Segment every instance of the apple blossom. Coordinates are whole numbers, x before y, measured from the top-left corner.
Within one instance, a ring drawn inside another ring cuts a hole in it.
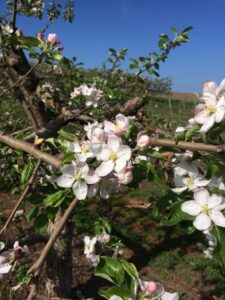
[[[88,141],[84,141],[80,143],[81,144],[74,142],[76,143],[71,143],[70,142],[69,147],[76,155],[76,159],[82,162],[88,161],[87,160],[87,159],[95,157],[97,153],[95,154],[93,150],[92,144]]]
[[[161,296],[161,300],[179,300],[179,296],[177,292],[172,293],[166,292],[164,292]]]
[[[151,143],[152,139],[143,131],[142,131],[138,133],[137,138],[137,147],[141,148],[145,148],[149,146],[150,144],[151,146]]]
[[[195,122],[202,125],[200,129],[200,132],[206,132],[213,127],[214,123],[219,123],[224,119],[225,115],[225,78],[221,83],[219,87],[218,88],[215,82],[208,82],[204,83],[203,88],[203,94],[201,98],[201,99],[205,101],[205,104],[200,104],[197,106],[195,118],[194,117]]]
[[[104,128],[105,132],[112,135],[121,136],[128,130],[129,126],[129,122],[128,118],[121,114],[119,114],[116,116],[116,120],[115,125],[113,122],[107,121],[104,122]]]
[[[180,163],[175,167],[174,181],[176,188],[173,188],[172,191],[179,194],[180,193],[186,190],[192,191],[193,190],[197,189],[197,188],[205,186],[209,184],[210,180],[207,180],[199,173],[197,165],[194,162],[190,163],[186,162],[188,161],[184,161]]]
[[[97,241],[102,244],[104,244],[108,243],[110,239],[110,235],[108,234],[104,231],[103,232],[97,235],[96,236]]]
[[[123,170],[127,164],[131,157],[131,150],[129,146],[125,145],[121,145],[121,143],[120,139],[115,136],[110,136],[108,139],[107,145],[104,145],[100,154],[97,158],[99,159],[97,160],[102,160],[102,162],[98,168],[96,170],[96,174],[99,176],[103,177],[109,174],[114,170],[117,172],[119,172]]]
[[[99,181],[99,177],[97,176],[93,170],[89,169],[89,167],[85,162],[81,162],[77,161],[70,164],[64,165],[61,169],[62,174],[61,176],[57,178],[56,182],[58,186],[68,188],[72,187],[74,193],[78,200],[83,200],[86,198],[88,190],[88,184],[94,184],[98,182]]]
[[[50,33],[47,38],[47,41],[51,43],[51,44],[55,46],[56,45],[60,44],[61,42],[57,39],[57,35],[54,33]]]
[[[181,210],[186,213],[190,215],[195,217],[193,224],[198,230],[206,230],[210,228],[212,222],[218,226],[225,227],[225,218],[221,211],[225,208],[225,204],[222,197],[215,194],[209,195],[209,193],[205,188],[200,188],[194,192],[194,200],[186,201],[181,205]]]
[[[157,295],[158,297],[162,295],[164,292],[164,288],[161,283],[150,281],[145,281],[140,279],[139,282],[141,291],[146,293],[147,294],[155,296]]]

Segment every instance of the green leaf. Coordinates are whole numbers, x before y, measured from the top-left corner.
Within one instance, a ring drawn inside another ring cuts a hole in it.
[[[39,211],[39,207],[37,206],[33,208],[29,211],[29,212],[25,217],[28,222],[35,218],[37,215]]]
[[[31,161],[29,161],[28,164],[26,164],[21,174],[21,183],[23,184],[27,183],[31,176],[34,170],[35,166],[35,164]]]
[[[216,259],[220,261],[223,266],[224,271],[225,269],[225,229],[220,227],[214,226],[212,232],[212,234],[216,237],[217,243],[217,245],[214,251],[214,255]]]
[[[62,162],[64,164],[71,162],[74,158],[74,152],[67,151],[69,152],[64,153],[64,156]]]
[[[64,59],[64,56],[62,54],[58,52],[59,53],[51,53],[50,57],[54,60],[60,61]]]
[[[185,141],[187,141],[191,139],[199,130],[200,126],[197,124],[194,125],[189,129],[186,131],[185,136]]]
[[[95,269],[94,274],[97,276],[104,278],[109,281],[116,284],[116,285],[120,285],[123,283],[124,277],[124,270],[123,270],[121,262],[112,258],[104,256],[102,256],[101,255],[100,260],[96,268]]]
[[[60,206],[65,199],[67,191],[65,190],[60,190],[56,192],[47,196],[44,200],[44,202],[45,206],[56,207]]]
[[[164,218],[161,222],[161,224],[168,226],[173,226],[181,222],[181,221],[188,220],[193,220],[193,217],[183,212],[181,209],[182,202],[179,201],[173,205],[168,218]]]
[[[114,295],[121,297],[124,300],[128,300],[129,297],[130,299],[131,293],[126,287],[119,287],[113,286],[115,287],[103,287],[99,289],[99,295],[107,299],[109,299]]]
[[[47,230],[49,220],[48,219],[47,215],[43,213],[43,214],[38,215],[35,219],[34,224],[34,229],[36,233],[41,234]]]
[[[31,36],[20,36],[22,37],[18,37],[17,39],[20,43],[22,47],[24,46],[28,48],[32,48],[39,47],[41,43],[39,39]]]

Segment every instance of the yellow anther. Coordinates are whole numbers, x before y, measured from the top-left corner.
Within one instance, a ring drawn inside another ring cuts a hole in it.
[[[216,113],[217,109],[218,108],[214,105],[208,105],[206,109],[207,112],[212,113]]]
[[[74,178],[75,181],[80,181],[82,178],[81,174],[79,173],[75,175]]]
[[[209,214],[210,210],[207,204],[203,205],[201,207],[201,212],[205,214]]]
[[[115,161],[118,157],[117,153],[113,152],[110,154],[110,155],[109,159],[113,161]]]

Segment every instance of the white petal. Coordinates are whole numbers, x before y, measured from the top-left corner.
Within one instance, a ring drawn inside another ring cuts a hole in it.
[[[225,107],[223,106],[221,106],[217,108],[217,111],[215,115],[215,121],[216,123],[220,123],[224,118],[225,112]]]
[[[217,206],[221,203],[223,199],[222,197],[215,194],[213,194],[209,197],[208,202],[208,204],[209,208],[213,208]]]
[[[86,183],[89,184],[97,184],[95,183],[99,182],[100,178],[99,177],[95,172],[95,171],[90,169],[88,173],[85,178]]]
[[[205,122],[202,127],[201,126],[200,132],[206,132],[213,127],[213,126],[215,122],[215,114],[212,114]]]
[[[9,272],[12,267],[9,263],[4,264],[0,265],[0,274],[5,274]]]
[[[178,293],[175,292],[175,293],[164,292],[162,296],[161,295],[161,300],[179,300],[179,296]]]
[[[217,210],[212,210],[210,214],[210,216],[212,220],[215,224],[215,225],[223,227],[225,227],[225,217],[221,211]]]
[[[187,201],[183,203],[182,202],[181,209],[182,211],[188,214],[193,216],[197,216],[201,211],[201,208],[199,204],[192,200],[188,201]]]
[[[187,188],[187,186],[183,186],[185,187],[180,187],[171,189],[174,193],[179,194],[186,190]]]
[[[203,188],[200,188],[194,192],[194,199],[199,205],[203,205],[207,204],[210,196],[208,191],[207,190]]]
[[[56,179],[56,181],[57,185],[61,187],[68,188],[72,187],[72,185],[74,181],[74,177],[69,176],[65,174],[60,176]]]
[[[87,193],[88,189],[86,182],[82,181],[78,181],[73,184],[73,191],[78,200],[83,200],[87,197]]]
[[[121,170],[125,168],[126,164],[126,160],[122,159],[117,159],[116,162],[115,166],[115,170],[116,172],[120,172]]]
[[[109,136],[108,141],[107,143],[109,147],[114,151],[112,152],[117,152],[117,151],[120,146],[121,142],[120,138],[119,138],[115,136]]]
[[[193,223],[194,227],[195,227],[199,230],[204,230],[208,229],[211,225],[211,219],[207,214],[201,213],[196,217],[196,218]]]
[[[97,158],[99,160],[108,161],[111,153],[112,153],[112,149],[108,146],[107,145],[103,145],[102,147],[102,151],[100,153]]]
[[[107,161],[103,161],[100,166],[96,169],[96,174],[101,177],[107,176],[110,172],[111,173],[114,168],[114,164],[115,165],[113,161],[111,160]]]
[[[216,95],[219,96],[224,94],[225,92],[225,79],[223,79],[216,91]]]
[[[66,164],[68,165],[64,165],[61,169],[62,174],[64,174],[72,176],[76,173],[76,165],[74,164]]]
[[[124,159],[122,160],[128,161],[131,157],[131,151],[130,147],[125,145],[121,145],[118,149],[117,151],[119,158]]]
[[[205,109],[201,111],[194,117],[195,122],[197,122],[199,124],[204,124],[209,117],[210,113]]]

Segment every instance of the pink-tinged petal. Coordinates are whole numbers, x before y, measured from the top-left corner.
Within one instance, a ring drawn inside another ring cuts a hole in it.
[[[111,134],[115,133],[116,129],[116,128],[115,124],[109,121],[105,121],[104,124],[104,131],[109,134]]]
[[[76,172],[76,165],[74,164],[66,164],[68,165],[64,165],[61,169],[62,174],[73,176],[74,176],[74,175]]]
[[[195,109],[195,114],[196,116],[201,112],[205,110],[206,106],[207,105],[200,103],[202,104],[198,104]]]
[[[216,82],[212,81],[207,81],[203,83],[203,96],[205,92],[206,93],[209,93],[215,95],[218,88],[218,86]]]
[[[85,180],[87,184],[94,184],[98,183],[100,179],[99,177],[95,172],[95,171],[90,169],[88,173],[85,178]]]
[[[124,160],[126,161],[130,160],[132,152],[131,151],[130,147],[126,145],[122,145],[118,148],[117,153],[119,158]]]
[[[200,129],[200,132],[206,132],[212,128],[215,122],[215,114],[212,114],[203,125]]]
[[[206,189],[202,188],[200,188],[194,192],[194,199],[198,204],[202,206],[203,205],[208,204],[208,201],[210,197],[209,193]]]
[[[199,230],[204,230],[208,229],[211,225],[211,219],[207,214],[201,213],[196,217],[196,218],[193,223],[194,227],[195,227]]]
[[[115,169],[116,172],[119,172],[123,170],[123,168],[127,167],[126,166],[126,161],[124,159],[120,159],[120,158],[116,160]]]
[[[5,274],[9,272],[12,267],[9,263],[5,263],[7,264],[0,265],[0,274]]]
[[[186,186],[182,186],[184,187],[180,187],[171,189],[174,193],[179,194],[186,190],[187,190],[188,187]]]
[[[122,127],[128,129],[129,123],[128,118],[121,114],[118,114],[116,117],[116,123],[118,124]]]
[[[95,170],[97,171],[95,171],[98,176],[102,177],[106,176],[112,172],[114,168],[115,163],[111,160],[107,161],[105,161],[101,163],[101,165]]]
[[[201,208],[199,204],[192,200],[188,201],[187,201],[183,203],[182,202],[181,209],[182,211],[192,216],[197,216],[201,212]]]
[[[219,96],[225,94],[225,79],[223,79],[216,91],[216,95]]]
[[[223,227],[225,227],[225,217],[221,211],[217,210],[216,211],[215,209],[211,211],[210,216],[212,220],[215,224],[215,225]]]
[[[220,123],[224,118],[225,112],[225,106],[219,106],[217,109],[215,116],[215,121],[216,123]]]
[[[210,115],[210,113],[205,109],[201,111],[194,117],[195,122],[197,122],[199,124],[204,124]]]
[[[60,187],[68,188],[72,187],[74,181],[74,177],[68,176],[66,174],[64,175],[59,176],[56,180],[57,185]]]
[[[209,197],[208,202],[208,206],[210,209],[215,207],[219,205],[221,204],[219,203],[221,203],[223,199],[222,197],[215,194],[213,194]]]
[[[121,143],[121,139],[115,136],[111,136],[113,135],[109,136],[108,141],[107,143],[109,147],[114,151],[112,152],[117,152],[118,148],[119,148]]]
[[[81,162],[80,160],[77,164],[77,173],[80,173],[82,175],[82,179],[83,178],[87,175],[89,171],[89,167],[86,162]]]
[[[86,199],[87,195],[88,188],[86,182],[84,181],[78,181],[73,184],[73,191],[78,200],[82,200]]]
[[[102,151],[100,153],[97,157],[98,160],[107,161],[108,161],[111,153],[112,153],[112,149],[108,146],[107,145],[103,145],[102,147]]]

